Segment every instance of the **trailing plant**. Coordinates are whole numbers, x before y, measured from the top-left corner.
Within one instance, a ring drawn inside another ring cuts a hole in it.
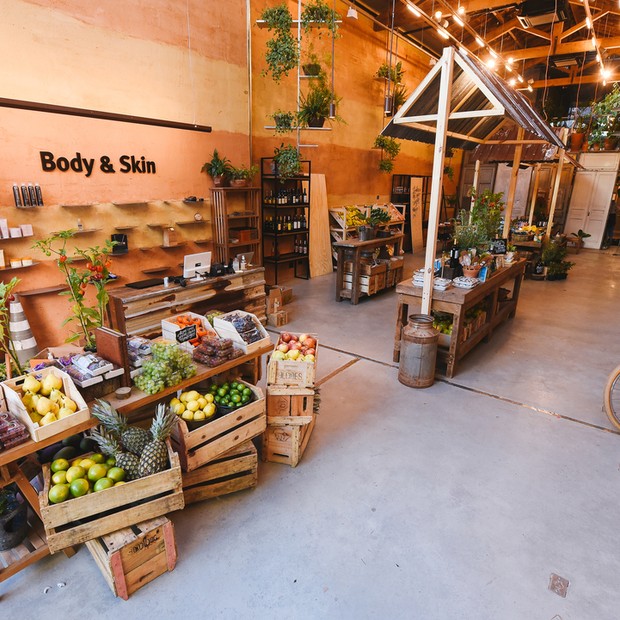
[[[311,76],[319,76],[322,71],[321,63],[319,57],[314,51],[314,47],[311,43],[306,54],[302,67],[305,74]]]
[[[404,71],[402,67],[402,62],[398,61],[392,68],[388,63],[384,63],[380,66],[375,75],[375,77],[388,79],[395,84],[400,84],[402,81],[404,75]]]
[[[394,166],[393,161],[400,151],[400,145],[394,138],[379,134],[375,139],[373,148],[378,148],[382,150],[382,155],[379,164],[379,170],[386,173],[392,173]]]
[[[276,174],[279,178],[284,179],[290,178],[299,175],[302,169],[300,157],[298,151],[294,146],[290,145],[285,146],[281,144],[281,147],[275,149],[273,158],[276,166]]]
[[[287,133],[293,130],[294,126],[297,122],[297,116],[296,112],[279,110],[269,116],[275,121],[275,133],[280,134]]]
[[[69,324],[73,327],[73,333],[64,341],[71,342],[83,338],[87,347],[95,347],[94,335],[90,332],[96,328],[104,325],[106,308],[109,297],[105,286],[110,280],[110,255],[116,242],[107,240],[103,247],[95,246],[86,249],[74,248],[74,257],[83,260],[74,264],[74,260],[67,252],[67,242],[75,236],[75,230],[66,230],[51,234],[48,238],[37,241],[33,247],[39,249],[47,256],[56,256],[56,263],[63,274],[69,289],[58,294],[69,297],[72,315],[62,321],[62,326]],[[96,289],[96,303],[90,306],[86,299],[86,293],[89,283]],[[85,268],[80,267],[84,260]]]
[[[213,178],[220,177],[220,176],[227,177],[231,170],[231,162],[225,157],[220,157],[217,149],[214,149],[211,160],[205,163],[201,169],[201,171],[206,173]]]
[[[388,159],[381,159],[379,163],[379,169],[381,172],[390,173],[392,172],[394,168],[394,164],[392,160]]]
[[[287,4],[283,3],[274,7],[268,7],[262,12],[261,17],[265,22],[268,30],[274,32],[273,38],[267,41],[267,50],[265,57],[268,67],[261,73],[266,77],[270,72],[274,81],[279,82],[283,76],[287,76],[289,71],[297,67],[299,59],[299,48],[298,43],[291,33],[291,27],[293,22],[291,14]]]
[[[592,130],[590,136],[596,129],[600,141],[602,141],[620,128],[620,85],[615,82],[612,88],[599,102],[593,102],[591,107],[592,113]]]
[[[409,96],[407,92],[406,86],[403,84],[396,84],[393,90],[392,96],[393,98],[393,112],[396,112],[407,100]]]
[[[249,168],[243,165],[239,167],[235,167],[231,166],[229,175],[231,180],[250,180],[257,174],[258,170],[258,166],[253,164]]]
[[[12,291],[19,284],[20,280],[14,276],[8,283],[0,282],[0,351],[9,356],[11,364],[17,372],[18,376],[24,374],[24,370],[19,360],[16,348],[11,338],[9,326],[10,320],[10,311],[9,304],[14,298]]]
[[[318,36],[321,37],[321,29],[326,28],[332,36],[337,37],[339,26],[338,21],[340,18],[339,14],[330,7],[325,0],[309,0],[302,11],[301,16],[301,26],[307,34],[313,26],[318,29]]]

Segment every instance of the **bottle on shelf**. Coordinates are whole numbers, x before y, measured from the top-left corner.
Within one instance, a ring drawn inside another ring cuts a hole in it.
[[[16,182],[13,185],[13,194],[15,205],[15,207],[20,208],[22,207],[22,203],[20,194],[20,190]]]
[[[302,202],[303,204],[307,204],[308,202],[308,198],[306,189],[304,186],[302,196]]]

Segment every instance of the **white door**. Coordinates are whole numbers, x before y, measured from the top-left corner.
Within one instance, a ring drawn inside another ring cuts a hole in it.
[[[569,210],[564,230],[567,235],[578,232],[579,229],[586,230],[586,222],[590,200],[597,175],[597,171],[585,170],[580,170],[576,173],[575,177]]]

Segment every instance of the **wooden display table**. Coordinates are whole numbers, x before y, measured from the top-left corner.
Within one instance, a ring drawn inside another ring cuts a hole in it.
[[[353,305],[358,304],[361,293],[361,285],[360,281],[362,252],[367,251],[372,251],[387,246],[394,246],[393,256],[399,256],[401,245],[404,235],[399,233],[392,236],[365,241],[355,240],[345,240],[334,243],[333,247],[337,253],[336,299],[337,302],[348,297]],[[352,260],[352,280],[350,289],[345,287],[345,260]]]
[[[92,428],[99,423],[97,419],[92,418],[45,440],[37,442],[29,440],[22,444],[0,452],[0,488],[15,481],[24,498],[36,513],[35,519],[40,519],[40,506],[37,492],[30,483],[33,475],[23,473],[30,461],[19,463],[39,450],[62,440],[67,437]],[[118,400],[111,394],[103,397],[121,412],[131,418],[130,414],[144,407],[165,399],[180,390],[184,390],[214,376],[228,371],[249,362],[254,362],[273,350],[273,345],[269,343],[259,349],[218,366],[211,368],[195,362],[197,370],[196,375],[174,386],[170,386],[153,395],[147,395],[134,386],[129,399]],[[33,528],[25,542],[14,549],[0,553],[0,583],[34,562],[50,554],[41,523],[33,524]],[[70,548],[64,551],[69,558],[75,551]]]
[[[261,322],[266,323],[266,302],[264,268],[258,267],[238,273],[215,277],[195,282],[189,280],[185,287],[172,283],[167,288],[162,285],[139,290],[127,287],[109,289],[109,305],[112,327],[119,331],[128,335],[142,335],[147,337],[161,333],[161,320],[188,311],[204,314],[211,310],[220,310],[224,312],[235,310],[243,310],[255,314]]]
[[[438,350],[438,359],[446,364],[446,376],[450,378],[454,375],[457,362],[476,346],[483,339],[488,340],[497,326],[508,318],[515,316],[518,299],[526,261],[522,259],[493,273],[489,279],[471,289],[464,289],[452,287],[445,291],[433,291],[432,310],[453,314],[453,329],[448,346],[442,346],[441,341]],[[400,346],[402,330],[408,321],[408,315],[420,312],[423,287],[415,287],[410,279],[398,284],[396,288],[398,295],[398,305],[393,360],[398,363],[400,356]],[[466,333],[466,312],[482,302],[486,314],[484,321],[471,333]],[[506,297],[500,294],[500,288],[507,290]]]

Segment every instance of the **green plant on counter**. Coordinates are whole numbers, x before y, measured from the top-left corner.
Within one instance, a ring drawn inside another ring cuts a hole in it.
[[[211,160],[207,162],[202,166],[201,171],[206,173],[212,178],[227,177],[231,169],[230,161],[225,157],[220,157],[217,149],[214,149]]]
[[[487,245],[498,234],[502,218],[502,212],[504,207],[503,196],[503,192],[495,193],[489,190],[485,190],[480,193],[472,190],[471,195],[472,199],[469,217],[469,223],[477,226],[481,236],[481,243]]]
[[[21,280],[15,277],[8,282],[0,282],[0,351],[9,356],[11,365],[19,376],[24,374],[24,370],[19,360],[16,348],[11,338],[9,326],[10,320],[10,311],[9,304],[15,298],[12,292]],[[4,371],[6,379],[6,366]]]
[[[257,165],[253,164],[249,167],[243,166],[237,167],[231,166],[229,174],[231,180],[246,180],[250,181],[257,173],[259,169]]]
[[[65,342],[73,342],[80,339],[85,340],[85,347],[93,348],[95,344],[93,329],[104,325],[106,308],[109,297],[105,286],[110,280],[110,255],[116,242],[107,240],[103,247],[95,246],[86,249],[74,248],[74,257],[81,260],[77,265],[85,261],[85,269],[73,266],[74,260],[67,252],[67,242],[75,236],[76,230],[66,230],[51,234],[48,238],[37,241],[33,246],[49,257],[54,255],[58,266],[63,274],[69,289],[58,294],[69,297],[72,315],[63,321],[62,325],[75,325],[72,335],[67,338]],[[86,299],[86,293],[89,283],[96,289],[96,303],[90,306]]]
[[[372,207],[367,218],[367,224],[373,227],[377,227],[388,224],[390,222],[391,218],[387,210],[382,208],[376,207]]]
[[[292,16],[287,5],[283,3],[276,6],[265,8],[261,15],[261,19],[265,21],[268,30],[274,32],[273,37],[266,42],[267,50],[265,58],[268,67],[261,73],[265,76],[271,73],[273,80],[279,82],[283,76],[287,76],[289,71],[297,67],[299,59],[299,43],[291,33],[291,27],[293,23]]]
[[[307,34],[312,27],[317,27],[319,39],[321,36],[321,29],[326,28],[332,36],[337,37],[339,26],[338,22],[340,15],[330,7],[325,0],[309,0],[302,11],[301,16],[301,26]]]
[[[274,152],[275,173],[279,178],[284,179],[294,177],[300,174],[302,169],[300,157],[298,151],[294,146],[290,145],[284,146],[282,144],[280,148],[276,148]]]

